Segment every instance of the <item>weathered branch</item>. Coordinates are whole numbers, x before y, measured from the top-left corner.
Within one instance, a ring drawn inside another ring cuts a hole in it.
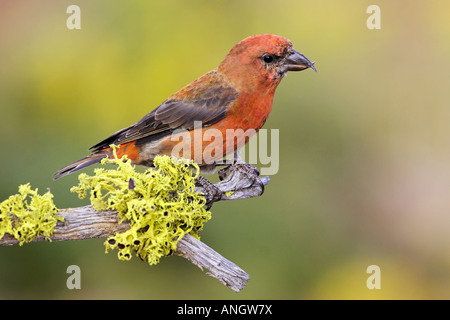
[[[129,229],[129,224],[125,222],[118,224],[118,217],[116,211],[96,211],[90,205],[88,206],[60,210],[58,214],[64,217],[64,222],[59,221],[51,238],[54,241],[80,240],[94,238],[106,238],[114,235],[119,232],[123,232]],[[200,241],[187,233],[178,243],[177,249],[174,253],[187,259],[196,265],[201,269],[206,269],[210,271],[209,275],[219,280],[234,291],[240,291],[245,285],[245,281],[249,281],[249,276],[241,269],[233,263],[229,261]],[[7,233],[0,241],[0,245],[14,245],[20,242]],[[39,236],[32,241],[45,241],[44,236]]]
[[[118,223],[118,217],[116,211],[96,211],[90,205],[76,208],[61,209],[58,214],[64,217],[64,222],[58,222],[51,237],[52,241],[80,240],[94,238],[106,238],[129,229],[128,222]],[[187,234],[179,240],[175,254],[187,259],[203,270],[208,270],[207,275],[214,277],[232,290],[238,292],[244,288],[250,276],[243,270],[197,239]],[[256,172],[251,172],[248,167],[236,166],[231,166],[218,171],[222,181],[213,185],[203,177],[195,191],[203,192],[211,205],[216,201],[240,199],[259,196],[263,193],[264,187],[269,181],[268,176],[260,179]],[[20,243],[12,235],[6,234],[0,241],[0,245],[14,245]],[[32,241],[45,241],[44,237],[39,236]]]

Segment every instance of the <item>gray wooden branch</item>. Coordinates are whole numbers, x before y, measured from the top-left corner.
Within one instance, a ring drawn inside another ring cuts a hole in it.
[[[64,217],[64,222],[58,222],[51,237],[51,241],[68,241],[95,238],[106,238],[127,230],[130,226],[125,222],[119,225],[116,211],[96,211],[90,205],[76,208],[61,209],[58,214]],[[250,278],[246,272],[197,239],[188,234],[179,240],[175,254],[187,259],[197,266],[202,270],[209,270],[206,274],[217,279],[232,290],[238,292],[242,290]],[[215,202],[223,200],[233,200],[259,196],[264,192],[264,187],[269,181],[269,177],[259,178],[256,172],[252,172],[245,168],[237,166],[231,166],[218,171],[222,180],[214,185],[202,177],[196,191],[203,192],[211,205]],[[15,245],[19,243],[12,235],[6,234],[0,241],[0,245]],[[44,237],[39,236],[32,241],[45,241]]]

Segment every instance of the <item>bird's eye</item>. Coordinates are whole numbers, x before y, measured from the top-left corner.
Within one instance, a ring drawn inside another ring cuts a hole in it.
[[[265,54],[262,58],[264,59],[262,60],[266,63],[270,63],[273,62],[274,58],[273,56],[269,54]]]

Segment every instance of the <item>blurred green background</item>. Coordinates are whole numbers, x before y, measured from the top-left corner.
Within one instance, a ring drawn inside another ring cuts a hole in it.
[[[158,266],[150,266],[136,258],[128,262],[118,261],[115,252],[104,254],[103,239],[55,243],[37,243],[13,247],[0,247],[0,298],[87,299],[450,299],[450,29],[448,1],[205,1],[23,1],[0,1],[0,140],[2,148],[0,159],[0,201],[17,192],[18,185],[29,182],[43,193],[50,187],[60,208],[81,206],[87,203],[68,191],[77,181],[77,174],[53,182],[52,173],[87,154],[87,148],[114,132],[135,122],[180,88],[218,65],[234,44],[252,34],[273,33],[289,38],[298,50],[316,63],[319,72],[290,73],[277,90],[271,115],[264,128],[280,130],[280,167],[262,197],[215,204],[212,217],[201,234],[203,241],[248,272],[252,278],[241,293],[234,293],[187,261],[177,256],[163,258]],[[375,3],[381,7],[381,30],[368,30],[366,7]],[[71,3],[81,7],[81,30],[68,30],[66,9]],[[373,263],[381,268],[381,290],[368,290],[366,268]],[[68,290],[66,268],[74,264],[81,267],[81,290]]]

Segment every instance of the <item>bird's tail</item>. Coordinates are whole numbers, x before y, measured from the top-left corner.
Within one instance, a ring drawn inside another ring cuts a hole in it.
[[[110,155],[106,152],[97,152],[99,153],[94,153],[79,160],[63,168],[58,171],[53,175],[53,179],[56,180],[62,177],[82,169],[86,167],[100,162],[104,157],[108,156]]]

